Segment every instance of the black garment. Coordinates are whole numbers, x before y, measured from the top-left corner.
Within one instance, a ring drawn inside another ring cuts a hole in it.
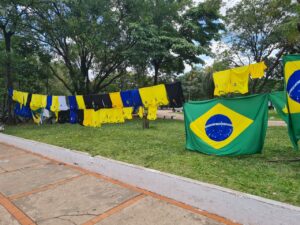
[[[29,92],[26,104],[27,105],[25,106],[30,108],[31,98],[32,100],[32,94],[30,93]]]
[[[177,108],[182,107],[184,102],[185,102],[183,94],[182,85],[181,87],[181,82],[176,82],[174,83],[165,85],[169,101],[169,106],[175,108]]]
[[[86,109],[93,109],[93,101],[91,95],[84,95],[83,97]]]
[[[103,94],[101,95],[87,95],[83,96],[86,107],[86,109],[91,109],[98,110],[102,108],[112,108],[112,103],[109,94]]]
[[[67,110],[63,111],[59,111],[58,114],[58,123],[62,123],[61,124],[65,123],[69,123],[70,119],[70,110]]]
[[[100,96],[100,100],[102,104],[102,106],[101,104],[102,108],[112,108],[112,102],[110,98],[109,94],[101,94]]]
[[[77,122],[81,125],[83,125],[84,117],[84,110],[77,110]]]

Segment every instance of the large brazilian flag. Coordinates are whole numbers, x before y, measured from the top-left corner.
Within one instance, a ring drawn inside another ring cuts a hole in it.
[[[215,99],[206,101],[201,101],[189,102],[184,105],[185,124],[186,132],[186,148],[190,150],[197,151],[208,154],[221,155],[241,155],[259,153],[262,151],[263,146],[266,133],[268,116],[268,94],[263,94],[261,95],[256,95],[226,99],[226,98]]]
[[[289,135],[292,142],[295,148],[298,149],[298,141],[300,138],[300,55],[288,55],[283,57],[284,67],[284,75],[286,91],[286,100],[287,108],[289,115],[288,127],[289,131]]]

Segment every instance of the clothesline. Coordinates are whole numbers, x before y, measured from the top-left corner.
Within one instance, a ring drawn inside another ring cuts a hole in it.
[[[15,102],[17,102],[15,110],[17,115],[25,117],[32,117],[36,123],[42,123],[44,118],[53,113],[58,123],[79,123],[85,126],[99,127],[104,123],[122,123],[127,119],[132,119],[132,113],[136,112],[141,118],[144,117],[144,110],[147,109],[147,119],[151,120],[155,120],[157,117],[156,113],[159,106],[168,105],[171,107],[182,107],[184,100],[181,84],[180,82],[169,84],[162,84],[149,87],[103,94],[67,96],[60,96],[36,94],[14,90],[9,90],[9,94]]]
[[[264,75],[264,71],[267,67],[263,61],[262,62],[226,70],[217,72],[213,74],[213,78],[215,86],[214,94],[215,96],[219,96],[224,95],[230,93],[239,93],[243,94],[248,93],[248,88],[249,76],[250,74],[252,79],[258,79],[263,77]]]

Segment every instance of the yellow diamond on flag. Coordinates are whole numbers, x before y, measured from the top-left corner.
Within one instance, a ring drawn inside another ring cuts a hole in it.
[[[299,113],[300,111],[300,61],[290,61],[286,63],[284,68],[287,94],[287,96],[289,109],[290,113]]]
[[[203,141],[215,149],[219,149],[224,147],[233,141],[237,137],[246,129],[253,123],[253,120],[232,110],[229,108],[219,103],[213,107],[194,121],[190,123],[190,127],[193,132]]]

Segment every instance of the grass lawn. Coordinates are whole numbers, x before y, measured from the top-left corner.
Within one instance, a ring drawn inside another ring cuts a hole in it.
[[[279,121],[282,120],[278,114],[275,110],[269,110],[269,113],[268,117],[269,115],[269,120]]]
[[[93,155],[98,155],[167,172],[218,185],[241,191],[300,206],[300,161],[294,162],[283,161],[289,159],[300,158],[300,153],[293,150],[287,134],[287,128],[283,127],[277,127],[269,128],[265,142],[265,146],[263,154],[239,157],[224,157],[210,156],[185,150],[185,137],[184,124],[182,121],[166,120],[158,120],[150,123],[151,129],[145,130],[141,129],[143,123],[139,120],[133,120],[120,125],[103,125],[102,128],[88,128],[77,125],[45,125],[41,126],[31,125],[22,125],[6,127],[5,133],[52,144],[64,147],[88,152]],[[277,162],[269,162],[269,160],[279,160],[284,160]]]

